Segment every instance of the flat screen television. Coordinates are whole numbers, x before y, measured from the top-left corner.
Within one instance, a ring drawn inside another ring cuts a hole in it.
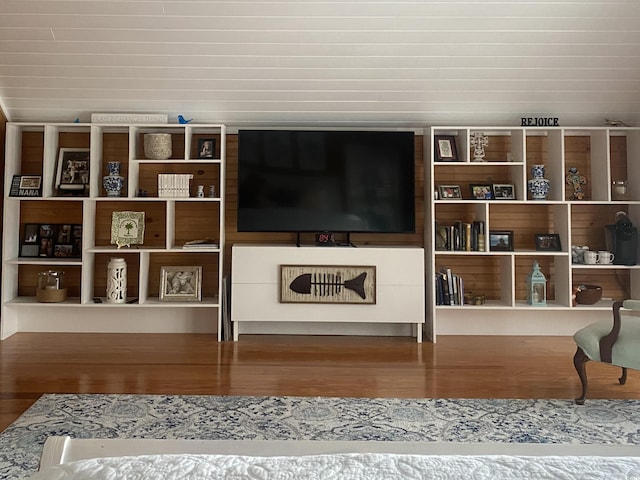
[[[298,130],[238,130],[238,195],[237,226],[239,232],[292,232],[405,233],[415,231],[415,184],[414,133],[407,131],[320,131]]]

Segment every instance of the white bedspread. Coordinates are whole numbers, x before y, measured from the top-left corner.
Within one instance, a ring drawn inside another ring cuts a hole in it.
[[[268,457],[222,455],[181,454],[177,455],[146,455],[127,457],[88,459],[49,467],[32,476],[31,480],[133,480],[152,479],[175,480],[217,479],[238,480],[299,480],[306,479],[357,480],[470,479],[476,480],[535,479],[640,479],[640,457],[515,456],[503,455],[414,455],[392,454],[341,454]]]

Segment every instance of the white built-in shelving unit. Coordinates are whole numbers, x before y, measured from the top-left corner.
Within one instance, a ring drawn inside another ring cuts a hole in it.
[[[617,127],[613,128],[463,127],[436,126],[429,129],[424,143],[426,182],[427,216],[425,223],[425,242],[429,245],[426,270],[431,281],[441,269],[449,268],[463,278],[465,291],[485,295],[485,303],[480,305],[438,305],[432,280],[427,289],[427,336],[433,339],[439,334],[572,334],[580,326],[596,318],[609,317],[612,300],[629,294],[636,298],[640,293],[640,266],[612,265],[588,265],[572,263],[571,245],[587,245],[593,250],[607,249],[605,225],[614,223],[616,211],[626,211],[635,225],[640,225],[640,129]],[[476,221],[484,222],[487,237],[484,251],[436,249],[437,225],[450,225],[456,222],[470,223]],[[539,262],[547,279],[547,306],[532,306],[526,302],[526,279],[534,260]],[[495,199],[479,200],[471,198],[470,184],[508,184],[514,186],[515,198],[506,200]],[[532,200],[527,190],[532,165],[545,165],[545,176],[550,182],[550,193],[545,200]],[[574,287],[581,284],[597,284],[603,286],[603,299],[594,305],[575,305],[572,298]],[[457,161],[436,161],[435,143],[439,136],[453,137],[457,151]],[[513,231],[513,251],[490,251],[488,235],[490,231]],[[565,183],[569,167],[575,167],[588,181],[583,187],[585,196],[581,201],[573,198],[573,188]],[[557,233],[561,241],[561,251],[541,251],[536,249],[535,238],[536,233]],[[475,161],[470,140],[474,132],[485,134],[489,139],[484,162]],[[459,185],[462,199],[438,198],[438,185]],[[617,200],[613,195],[611,181],[625,179],[629,184],[628,198]]]
[[[1,338],[5,339],[17,332],[215,332],[222,338],[222,303],[224,232],[225,125],[211,124],[160,124],[156,125],[28,123],[7,123],[6,139],[5,191],[3,229]],[[82,244],[80,258],[20,257],[20,246],[24,238],[24,224],[82,224]],[[60,196],[55,187],[56,166],[60,148],[90,148],[90,171],[88,196]],[[158,298],[161,266],[195,266],[202,266],[202,300],[198,302],[160,302]],[[145,234],[143,244],[119,249],[110,242],[112,212],[145,211]],[[128,296],[131,303],[115,304],[105,302],[106,265],[113,256],[125,258],[128,268]],[[66,301],[59,303],[38,303],[35,297],[37,273],[51,269],[64,271],[69,294]],[[185,173],[193,175],[189,198],[158,198],[158,173]],[[168,160],[147,159],[144,155],[143,140],[145,133],[170,133],[174,151]],[[38,175],[42,176],[43,190],[41,197],[9,197],[13,175]],[[120,161],[126,187],[120,197],[108,197],[101,183],[109,161]],[[213,158],[198,158],[198,139],[215,139],[216,150]],[[217,241],[217,245],[192,251],[182,248],[185,241],[207,238]],[[214,197],[196,198],[195,193],[198,184],[204,185],[207,196],[211,184],[215,189]]]

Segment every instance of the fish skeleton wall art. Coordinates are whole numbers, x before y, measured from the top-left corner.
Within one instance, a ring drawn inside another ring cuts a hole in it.
[[[352,303],[375,304],[375,266],[353,266],[281,265],[280,303]]]

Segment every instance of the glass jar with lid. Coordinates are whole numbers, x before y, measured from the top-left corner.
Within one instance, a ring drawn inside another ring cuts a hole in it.
[[[65,275],[64,271],[53,270],[49,270],[38,273],[38,279],[36,293],[36,298],[38,302],[49,303],[55,303],[65,301],[67,297],[67,289],[65,283]]]

